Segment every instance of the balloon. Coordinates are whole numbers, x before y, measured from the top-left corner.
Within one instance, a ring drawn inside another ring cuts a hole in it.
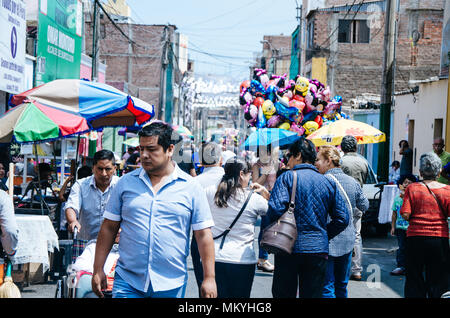
[[[272,128],[274,128],[278,126],[279,124],[283,119],[281,115],[275,114],[277,115],[273,115],[267,122],[267,127]]]
[[[293,99],[289,102],[289,106],[292,107],[298,108],[299,112],[303,112],[303,110],[305,107],[305,103],[303,102],[298,101],[298,100]]]
[[[319,128],[322,126],[323,122],[323,118],[319,115],[313,120],[317,123],[318,123]]]
[[[262,87],[267,87],[268,81],[269,83],[269,78],[267,74],[262,74],[260,77],[260,83],[264,86]]]
[[[302,95],[295,94],[294,96],[293,94],[293,99],[294,99],[301,102],[305,102],[305,97],[301,96]]]
[[[317,116],[320,113],[316,110],[314,110],[308,113],[309,114],[304,115],[304,120],[303,118],[302,124],[304,124],[309,121],[313,121]]]
[[[299,110],[295,107],[288,107],[284,106],[281,102],[275,102],[274,106],[275,106],[277,113],[281,115],[286,118],[289,118],[290,116],[295,114],[299,112]]]
[[[273,116],[273,115],[276,111],[276,109],[272,101],[270,100],[265,100],[261,107],[263,112],[264,116],[268,119]]]
[[[277,101],[276,100],[276,94],[278,90],[278,87],[274,86],[268,86],[266,90],[266,94],[265,95],[266,99],[271,100],[273,102]]]
[[[249,106],[249,112],[251,119],[256,119],[258,115],[258,107],[252,104],[252,105]]]
[[[250,86],[250,81],[248,80],[243,81],[240,85],[240,93],[241,93]]]
[[[301,126],[299,126],[295,123],[292,123],[289,130],[295,132],[300,136],[304,134],[305,132],[305,128]]]
[[[306,78],[301,76],[297,78],[295,85],[295,93],[297,93],[303,96],[305,96],[307,93],[309,85],[309,80]]]
[[[264,128],[266,125],[266,118],[264,117],[262,107],[259,107],[258,110],[257,120],[256,127],[259,128]]]
[[[289,124],[291,123],[285,122],[281,124],[277,127],[281,129],[289,130],[291,125]]]
[[[290,107],[287,100],[277,96],[278,101],[274,104],[278,114],[282,115],[283,117],[288,118],[292,115],[293,115],[299,112],[299,110],[295,107]]]
[[[304,118],[303,113],[300,112],[296,114],[290,117],[290,118],[293,123],[300,124],[303,120]]]
[[[305,130],[305,134],[308,135],[317,130],[318,128],[318,123],[314,121],[307,121],[303,126],[303,127]]]
[[[264,99],[261,97],[256,97],[254,101],[253,100],[253,105],[258,106],[256,107],[260,107],[264,102]]]
[[[243,97],[245,98],[243,99],[247,102],[245,103],[251,103],[253,99],[253,96],[249,93],[251,92],[246,92]]]
[[[284,94],[283,97],[287,97],[290,101],[293,97],[293,92],[291,90],[287,90],[282,94]]]
[[[258,93],[265,94],[265,90],[263,85],[259,82],[255,80],[252,80],[250,84],[250,88],[249,89],[251,94],[254,95],[258,92]]]

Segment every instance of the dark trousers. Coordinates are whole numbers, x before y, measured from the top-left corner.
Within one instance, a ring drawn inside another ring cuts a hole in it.
[[[236,264],[217,262],[215,264],[215,276],[217,287],[218,298],[250,298],[251,290],[255,273],[256,265],[254,264]]]
[[[400,229],[396,229],[395,232],[397,238],[398,244],[398,249],[396,255],[397,268],[398,267],[406,269],[406,230]]]
[[[448,277],[449,251],[449,238],[416,236],[414,237],[407,237],[406,242],[406,265],[405,298],[439,298],[442,294],[448,290]]]
[[[200,255],[198,250],[198,246],[195,239],[195,237],[193,234],[192,238],[190,251],[191,249],[191,254],[193,265],[194,272],[199,292],[199,298],[201,295],[201,286],[203,279],[203,270]]]
[[[327,266],[327,262],[326,258],[315,255],[303,254],[293,254],[289,255],[285,254],[275,255],[275,269],[273,278],[272,293],[274,298],[296,298],[298,289],[300,298],[322,298]]]

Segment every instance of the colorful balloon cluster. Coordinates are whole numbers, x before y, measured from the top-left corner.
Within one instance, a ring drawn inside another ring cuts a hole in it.
[[[308,135],[322,126],[339,119],[344,118],[348,118],[345,114],[341,112],[342,100],[342,96],[335,96],[331,99],[331,92],[329,87],[314,79],[308,79],[299,75],[293,80],[287,80],[287,75],[280,76],[272,75],[269,79],[266,70],[261,69],[255,69],[253,79],[242,82],[240,86],[240,103],[244,110],[244,114],[245,118],[251,126],[259,128],[280,128],[296,132],[300,135]]]

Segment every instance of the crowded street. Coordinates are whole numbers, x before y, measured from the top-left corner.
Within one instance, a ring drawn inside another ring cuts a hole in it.
[[[212,314],[244,312],[273,313],[306,299],[450,299],[450,0],[281,0],[275,4],[269,0],[188,1],[94,0],[2,0],[0,12],[0,299],[51,299],[60,306],[72,299],[129,304],[108,299],[145,298],[176,313]]]

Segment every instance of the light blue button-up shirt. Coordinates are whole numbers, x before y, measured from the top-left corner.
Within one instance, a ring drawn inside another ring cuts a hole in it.
[[[117,273],[129,284],[136,289],[145,292],[149,289],[150,284],[155,292],[178,288],[187,282],[187,259],[189,251],[189,236],[192,225],[192,230],[200,230],[214,226],[213,221],[205,192],[193,178],[184,172],[175,163],[175,170],[156,194],[153,188],[151,181],[144,169],[137,169],[121,177],[115,188],[107,205],[104,218],[114,221],[120,221],[121,231],[119,246],[119,258],[116,268]]]
[[[76,212],[81,228],[77,238],[83,240],[91,240],[96,239],[101,226],[106,205],[111,195],[111,191],[119,180],[120,177],[113,175],[110,184],[104,192],[97,188],[95,181],[94,175],[77,180],[72,187],[68,200],[65,206],[65,210],[71,208]]]

